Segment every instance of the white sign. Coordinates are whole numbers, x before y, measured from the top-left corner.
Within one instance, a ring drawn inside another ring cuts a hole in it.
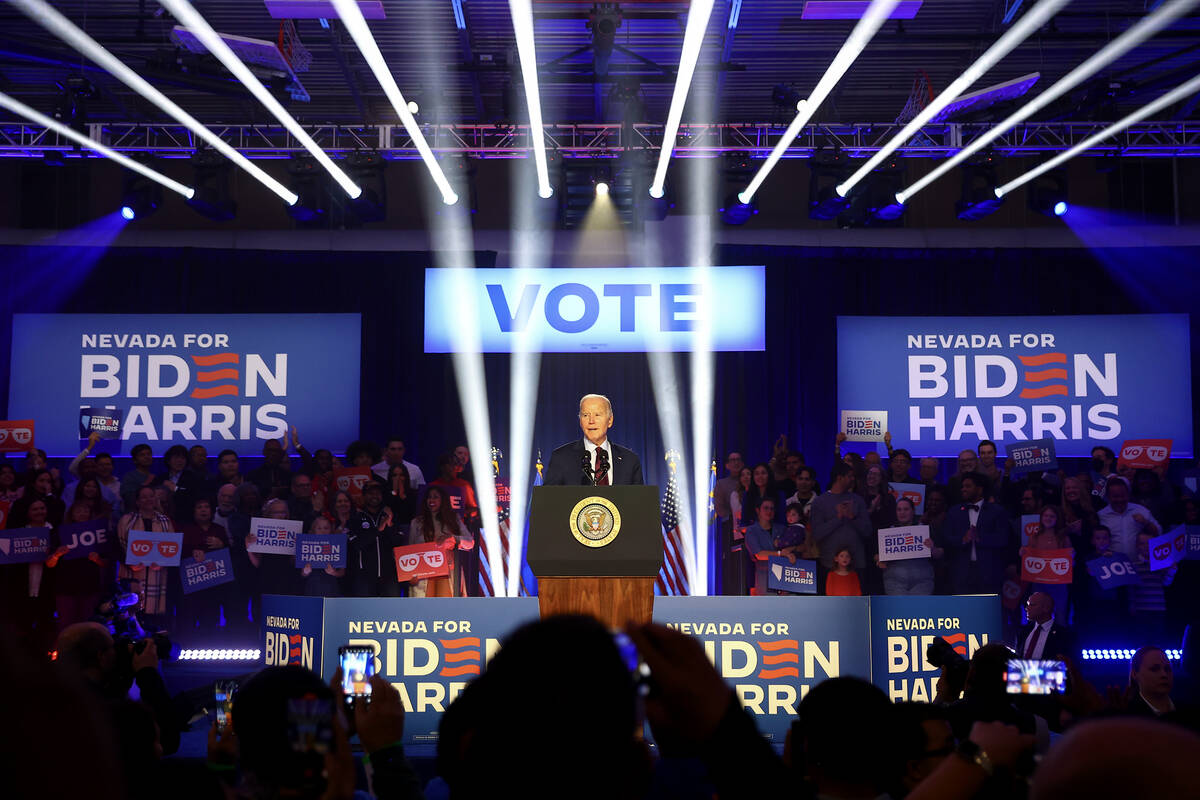
[[[841,431],[846,434],[846,441],[882,442],[888,427],[888,411],[852,411],[842,410],[841,415]]]
[[[932,557],[932,551],[924,544],[930,537],[929,527],[924,525],[887,528],[878,531],[878,547],[880,562]]]
[[[283,555],[294,555],[297,536],[302,532],[303,524],[300,520],[284,520],[254,517],[251,521],[250,530],[254,537],[254,543],[247,546],[247,551],[257,553]]]

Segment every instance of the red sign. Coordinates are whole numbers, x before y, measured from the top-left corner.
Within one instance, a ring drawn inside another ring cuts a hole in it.
[[[168,559],[173,559],[179,551],[179,544],[171,541],[159,541],[157,544],[158,553]]]
[[[1122,444],[1118,462],[1119,467],[1127,466],[1136,469],[1150,469],[1160,466],[1166,466],[1171,452],[1173,440],[1169,439],[1139,439],[1137,440],[1127,440]]]
[[[1016,610],[1020,605],[1020,601],[1022,593],[1022,586],[1017,582],[1010,579],[1003,582],[1001,592],[1003,607],[1010,610]]]
[[[0,529],[4,529],[7,525],[8,518],[12,503],[9,501],[0,501]]]
[[[348,492],[353,499],[361,496],[363,486],[372,479],[371,469],[367,467],[347,468],[335,469],[333,473],[336,490]]]
[[[1056,584],[1070,584],[1073,579],[1073,550],[1069,548],[1059,549],[1043,549],[1023,548],[1021,552],[1022,564],[1022,581],[1029,583]]]
[[[16,420],[0,421],[0,452],[27,452],[34,449],[34,432],[35,422],[31,419],[25,420]]]
[[[130,551],[137,556],[147,556],[153,548],[153,543],[146,540],[134,539],[129,544]]]
[[[441,577],[449,575],[450,563],[445,551],[433,543],[394,547],[394,553],[397,570],[398,580],[402,582],[431,577]]]

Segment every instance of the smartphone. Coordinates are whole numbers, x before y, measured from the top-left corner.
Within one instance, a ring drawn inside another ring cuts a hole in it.
[[[324,755],[331,750],[333,739],[333,702],[328,699],[309,697],[287,700],[288,737],[291,748],[295,753]]]
[[[371,692],[369,678],[375,674],[374,666],[375,662],[374,651],[370,646],[355,646],[345,645],[338,648],[339,662],[342,672],[342,690],[347,702],[352,703],[357,698],[370,698]]]
[[[238,682],[231,680],[214,682],[214,698],[216,722],[218,734],[223,737],[228,733],[232,725],[232,714],[234,697],[238,689]]]
[[[1064,692],[1066,687],[1067,671],[1064,662],[1055,660],[1037,660],[1011,659],[1007,662],[1006,673],[1007,694],[1041,695],[1060,694]]]
[[[639,696],[644,696],[649,692],[651,675],[650,668],[641,657],[634,643],[627,634],[621,631],[613,631],[614,642],[623,660],[633,677]]]

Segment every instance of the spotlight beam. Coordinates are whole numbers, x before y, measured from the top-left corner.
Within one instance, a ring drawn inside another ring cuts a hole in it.
[[[530,122],[529,133],[533,145],[539,197],[546,199],[554,194],[550,185],[546,154],[542,112],[540,102],[533,20],[530,0],[509,0],[510,10],[522,73]]]
[[[1200,92],[1200,76],[1197,76],[1168,93],[1091,136],[1044,163],[1032,169],[1013,180],[995,189],[996,197],[1000,198],[1041,175],[1055,168],[1106,139],[1119,133],[1134,124],[1174,104]]]
[[[457,202],[458,198],[428,144],[396,82],[357,3],[353,0],[332,0],[333,5],[343,23],[377,79],[413,142],[439,190],[446,205],[452,205]]]
[[[934,181],[1023,121],[1084,81],[1194,8],[1200,0],[1174,0],[1164,4],[1130,28],[1042,93],[1020,108],[913,184],[896,195],[897,201],[903,204]]]
[[[747,187],[738,196],[742,203],[748,204],[763,182],[812,116],[864,49],[898,4],[900,0],[873,0],[866,12],[858,22],[845,42],[808,98],[797,104],[797,114]]]
[[[247,172],[290,205],[297,203],[298,196],[264,171],[198,121],[92,38],[44,0],[9,0],[29,17],[110,73],[180,123]]]
[[[187,0],[159,0],[160,4],[196,36],[209,52],[220,61],[271,113],[329,173],[351,199],[357,199],[363,191],[321,148],[227,45],[220,36]]]
[[[178,182],[157,171],[118,152],[39,112],[4,93],[0,93],[0,107],[5,108],[87,148],[93,150],[127,168],[179,194],[188,200],[196,194],[194,189]]]
[[[978,59],[947,87],[881,149],[872,156],[848,179],[836,187],[837,193],[843,197],[858,183],[928,122],[976,82],[1005,56],[1046,23],[1056,13],[1072,0],[1042,0],[1007,31]]]
[[[692,0],[689,10],[677,77],[670,105],[654,179],[649,190],[650,195],[656,199],[664,196],[665,179],[682,115],[715,0]]]

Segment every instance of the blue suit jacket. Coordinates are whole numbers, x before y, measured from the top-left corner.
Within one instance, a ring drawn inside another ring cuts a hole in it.
[[[584,441],[581,437],[576,441],[565,444],[554,450],[544,474],[543,480],[545,485],[591,485],[591,481],[582,469],[583,458],[587,453]],[[644,485],[640,460],[634,452],[610,441],[613,457],[613,462],[610,468],[610,485]]]
[[[968,583],[971,544],[964,545],[962,540],[970,526],[968,506],[960,503],[948,512],[944,529],[944,536],[952,593],[999,592],[1004,578],[1004,570],[1007,564],[1015,562],[1016,550],[1013,543],[1011,526],[1007,513],[1001,505],[985,501],[980,509],[976,527],[976,552],[980,581],[979,586]]]

